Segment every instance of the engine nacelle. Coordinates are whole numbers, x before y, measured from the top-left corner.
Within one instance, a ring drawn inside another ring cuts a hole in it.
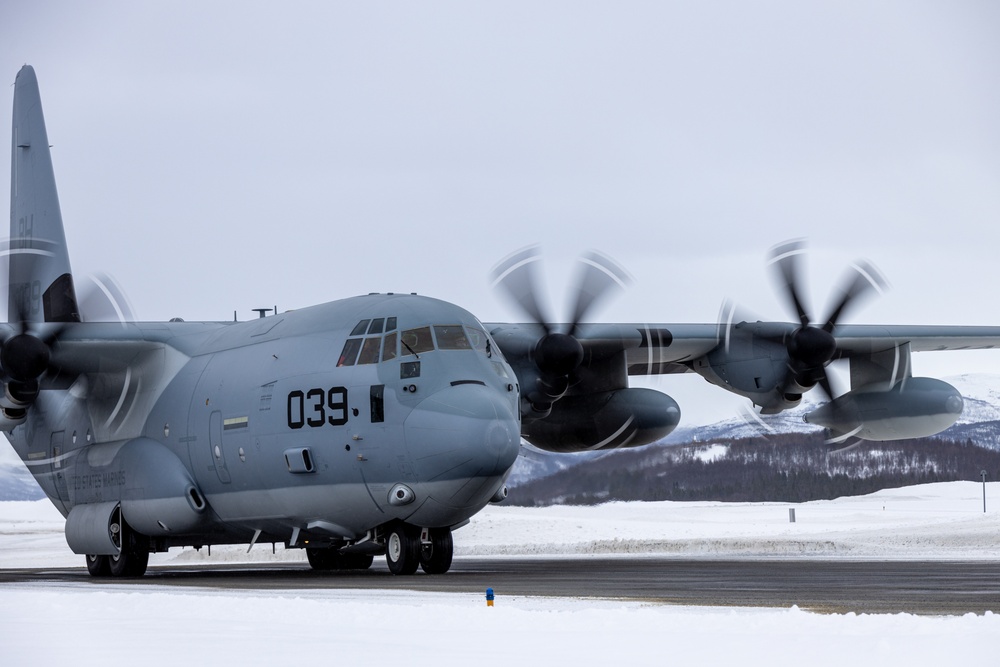
[[[23,408],[16,408],[0,407],[0,431],[10,431],[17,426],[24,423],[27,418],[27,411]]]
[[[674,430],[680,419],[680,407],[670,396],[651,389],[639,388],[627,388],[618,390],[578,396],[567,396],[553,404],[552,412],[548,417],[522,424],[524,438],[538,448],[555,452],[572,452],[640,446],[659,440]]]
[[[37,382],[26,383],[22,382],[9,381],[4,383],[0,395],[0,431],[10,431],[17,426],[24,423],[27,418],[27,409],[34,400],[38,392]]]
[[[894,440],[932,436],[954,425],[961,414],[964,404],[961,394],[952,386],[938,379],[913,377],[899,382],[889,390],[883,385],[871,385],[847,393],[811,412],[804,417],[806,422],[825,427],[839,434],[850,434],[866,440]]]

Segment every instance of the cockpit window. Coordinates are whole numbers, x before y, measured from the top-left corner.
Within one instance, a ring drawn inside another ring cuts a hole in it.
[[[362,343],[362,339],[348,339],[345,344],[336,366],[353,366],[355,363]]]
[[[379,336],[365,339],[357,364],[372,364],[378,362],[381,339]]]
[[[396,333],[397,317],[362,319],[355,325],[345,343],[337,364],[339,366],[349,366],[379,363],[381,351],[383,362],[398,357],[397,344],[398,333]],[[414,350],[418,353],[434,347],[429,327],[412,330]],[[385,333],[385,351],[382,351],[383,333]]]
[[[485,331],[470,327],[467,330],[469,339],[473,348],[485,353],[489,344],[489,339]]]
[[[463,349],[471,349],[471,346],[463,328],[459,325],[451,325],[443,326],[439,325],[434,327],[434,331],[437,342],[438,349],[446,350]]]
[[[484,353],[488,358],[502,358],[499,349],[496,347],[491,338],[484,330],[473,327],[466,327],[469,339],[474,349]]]
[[[396,349],[397,345],[396,341],[397,337],[397,333],[393,332],[386,335],[384,341],[382,353],[382,361],[387,361],[396,357],[397,353]]]
[[[429,351],[434,349],[434,345],[432,340],[430,327],[421,327],[414,329],[406,330],[400,335],[401,351],[402,356],[413,355],[418,355],[423,352]]]

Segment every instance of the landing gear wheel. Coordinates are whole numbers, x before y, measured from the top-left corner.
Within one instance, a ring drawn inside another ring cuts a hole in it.
[[[89,574],[94,577],[105,577],[110,576],[111,572],[110,567],[110,556],[89,554],[85,557]]]
[[[420,566],[426,574],[444,574],[450,569],[453,557],[453,541],[450,529],[444,528],[440,529],[431,529],[429,534],[430,542],[421,545]]]
[[[345,560],[345,569],[358,570],[366,570],[370,568],[374,561],[374,557],[370,554],[349,554],[344,556]]]
[[[416,572],[419,565],[421,548],[419,532],[414,527],[403,524],[398,524],[389,530],[386,537],[386,560],[390,572],[396,575],[410,575]]]
[[[341,569],[340,556],[336,549],[328,548],[307,548],[306,553],[308,561],[312,569],[319,571],[325,571]]]
[[[149,556],[149,546],[147,537],[137,533],[125,522],[121,520],[122,544],[121,552],[117,555],[108,557],[110,574],[115,577],[125,577],[130,578],[143,576],[147,568]]]

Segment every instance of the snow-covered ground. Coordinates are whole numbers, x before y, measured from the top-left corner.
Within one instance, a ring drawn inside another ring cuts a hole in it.
[[[123,588],[85,581],[79,584],[7,584],[0,586],[0,665],[53,664],[57,661],[140,660],[146,664],[176,664],[191,660],[257,664],[294,660],[403,662],[418,665],[497,663],[555,664],[624,661],[757,665],[939,665],[992,656],[1000,633],[1000,614],[939,618],[905,615],[820,615],[793,609],[713,609],[574,599],[550,599],[499,595],[495,608],[486,608],[482,590],[459,594],[333,590],[245,592],[165,588],[153,584]],[[947,483],[885,491],[870,496],[799,504],[617,503],[591,508],[488,508],[454,536],[458,555],[619,553],[628,558],[654,553],[692,557],[775,557],[992,559],[1000,556],[1000,483],[987,484],[987,513],[983,512],[981,483]],[[0,503],[0,568],[82,566],[82,558],[69,553],[62,535],[62,519],[47,502]],[[212,562],[302,559],[300,551],[272,553],[268,544],[246,555],[245,548],[213,549]],[[186,549],[153,556],[152,564],[186,564],[209,556]],[[796,523],[789,523],[789,508],[795,508]]]

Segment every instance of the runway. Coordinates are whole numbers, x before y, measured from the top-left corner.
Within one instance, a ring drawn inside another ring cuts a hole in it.
[[[1000,612],[1000,563],[977,561],[851,561],[778,559],[760,560],[686,560],[649,557],[635,558],[457,558],[451,571],[444,575],[391,576],[378,559],[370,571],[316,573],[303,564],[203,566],[183,567],[151,567],[145,577],[133,580],[91,579],[84,569],[0,569],[0,584],[36,582],[59,585],[201,587],[240,590],[354,589],[409,590],[432,592],[484,593],[487,587],[493,588],[501,605],[505,596],[548,596],[617,599],[676,605],[800,608],[827,613],[906,613],[940,615]]]

